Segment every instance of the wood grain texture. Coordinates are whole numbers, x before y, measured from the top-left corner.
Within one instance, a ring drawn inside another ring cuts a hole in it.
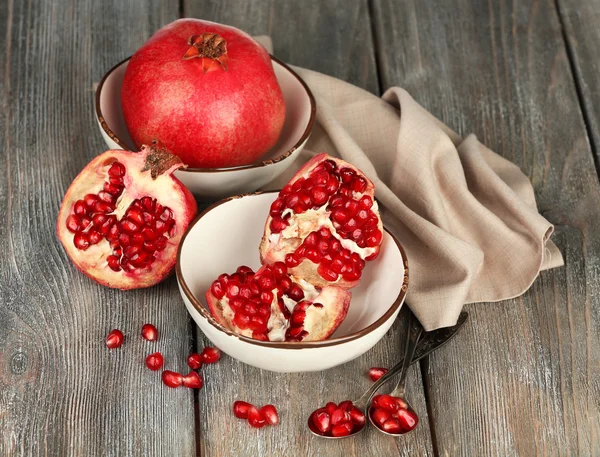
[[[596,230],[600,222],[600,189],[554,2],[550,1],[476,2],[467,0],[411,1],[373,0],[383,86],[399,85],[405,87],[420,103],[461,134],[473,132],[492,149],[519,165],[532,181],[541,213],[557,226],[554,238],[565,257],[565,267],[541,273],[526,295],[496,304],[470,304],[470,331],[430,357],[427,378],[438,451],[441,456],[599,455],[600,449],[600,243]]]
[[[201,452],[207,457],[224,456],[360,456],[433,455],[425,402],[419,368],[415,365],[409,374],[408,385],[409,399],[421,416],[421,423],[415,432],[401,439],[393,439],[369,428],[357,438],[332,442],[309,435],[305,422],[313,410],[332,400],[337,402],[358,397],[372,383],[365,374],[370,366],[390,366],[400,357],[405,321],[402,317],[381,342],[363,356],[342,366],[319,373],[279,374],[259,370],[227,357],[217,364],[205,367],[206,383],[199,395],[199,414],[201,433]],[[373,91],[378,91],[366,2],[327,1],[312,0],[303,2],[283,1],[257,1],[242,2],[229,0],[225,1],[191,2],[185,8],[185,15],[234,25],[254,34],[270,34],[273,38],[275,55],[287,61],[346,80]],[[235,419],[231,413],[232,404],[237,398],[260,405],[272,403],[279,408],[281,423],[277,427],[254,430],[245,422]],[[208,343],[199,333],[199,346]]]
[[[557,8],[563,27],[570,56],[575,79],[578,86],[581,103],[596,159],[597,170],[600,174],[600,84],[598,75],[600,74],[600,0],[556,0]]]
[[[0,143],[4,152],[0,155],[0,212],[2,219],[0,226],[0,455],[5,456],[102,456],[191,455],[196,451],[192,392],[183,389],[169,390],[160,384],[160,374],[145,369],[144,356],[156,350],[164,351],[167,367],[183,370],[190,347],[190,324],[173,278],[150,290],[124,292],[107,289],[84,277],[68,260],[55,235],[55,223],[61,199],[72,179],[92,157],[106,149],[94,119],[94,85],[107,69],[137,49],[155,29],[178,16],[178,2],[169,1],[105,2],[57,0],[37,2],[8,0],[0,3],[0,22],[5,38],[0,48],[1,86]],[[105,335],[116,326],[126,334],[124,347],[109,352],[104,345]],[[147,343],[139,335],[141,325],[150,321],[164,332],[157,343]]]

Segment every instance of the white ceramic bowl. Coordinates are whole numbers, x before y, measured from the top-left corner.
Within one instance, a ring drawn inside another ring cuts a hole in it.
[[[359,285],[352,289],[352,298],[347,317],[330,339],[324,341],[306,342],[264,342],[238,335],[224,328],[211,315],[206,305],[205,292],[220,273],[233,273],[239,265],[247,265],[256,270],[260,265],[258,249],[270,205],[277,195],[276,191],[232,197],[214,204],[193,221],[184,235],[179,247],[176,271],[180,291],[188,311],[210,341],[230,356],[255,367],[278,372],[300,372],[324,370],[344,363],[358,357],[375,345],[388,330],[394,321],[404,301],[408,284],[408,263],[404,252],[399,243],[389,232],[385,231],[380,255],[374,261],[368,262]]]
[[[220,198],[241,193],[253,192],[279,175],[291,164],[306,144],[314,123],[316,105],[312,94],[302,79],[289,67],[277,58],[271,56],[273,67],[286,103],[286,116],[284,126],[277,143],[260,161],[248,165],[230,168],[189,168],[176,171],[176,176],[198,197],[208,199]],[[120,94],[123,79],[130,57],[109,70],[101,80],[96,91],[96,113],[97,121],[104,139],[110,149],[137,150],[127,131],[122,111]]]

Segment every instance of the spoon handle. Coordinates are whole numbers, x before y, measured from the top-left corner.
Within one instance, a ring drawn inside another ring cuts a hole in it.
[[[427,356],[432,352],[440,347],[453,338],[468,319],[468,312],[461,312],[456,325],[450,327],[446,327],[425,333],[419,342],[411,362],[414,363]],[[368,401],[379,388],[391,378],[401,371],[404,363],[404,357],[368,389],[358,400],[353,403],[356,405],[361,405],[363,409],[367,406]]]
[[[409,328],[407,334],[407,340],[405,346],[405,350],[400,378],[394,391],[398,391],[398,396],[403,397],[406,377],[414,355],[419,341],[423,331],[423,327],[415,316],[411,312],[409,315]]]

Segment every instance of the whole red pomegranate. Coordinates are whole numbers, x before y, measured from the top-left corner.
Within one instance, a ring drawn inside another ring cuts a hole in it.
[[[158,140],[190,167],[229,167],[252,163],[264,154],[276,143],[283,126],[285,115],[285,103],[273,69],[270,57],[265,49],[247,34],[233,27],[195,19],[180,19],[160,29],[133,55],[127,67],[121,91],[122,107],[127,128],[137,146]]]
[[[190,192],[171,174],[183,165],[181,160],[157,145],[143,147],[139,153],[119,150],[110,150],[94,158],[72,182],[63,200],[58,216],[56,229],[58,237],[70,258],[79,270],[99,283],[111,287],[125,289],[148,287],[158,283],[170,273],[175,263],[178,245],[185,230],[197,212],[196,201]]]
[[[243,266],[231,275],[223,274],[216,279],[206,293],[206,297],[211,313],[223,326],[239,334],[256,339],[267,341],[314,341],[327,339],[339,326],[346,316],[350,302],[351,294],[344,289],[334,286],[318,288],[303,280],[289,275],[285,264],[279,262],[269,266],[263,266],[255,274],[249,267]]]
[[[281,191],[271,206],[260,248],[261,259],[263,263],[285,262],[291,273],[317,286],[332,284],[345,288],[351,288],[359,282],[366,261],[375,259],[379,253],[383,237],[383,226],[375,200],[373,183],[358,169],[346,162],[323,153],[314,157],[301,168]]]

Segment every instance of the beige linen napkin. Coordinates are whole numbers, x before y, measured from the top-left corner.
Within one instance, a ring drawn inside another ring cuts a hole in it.
[[[317,152],[325,152],[348,161],[362,170],[374,183],[386,227],[394,233],[406,250],[410,272],[407,302],[426,330],[453,325],[465,303],[498,301],[518,296],[528,289],[541,270],[563,265],[562,255],[549,238],[554,227],[537,212],[532,185],[518,167],[487,148],[472,135],[463,140],[424,109],[403,89],[395,87],[388,90],[381,99],[346,82],[305,69],[295,68],[314,94],[317,105],[317,121],[305,150],[286,173],[267,187],[271,189],[281,187],[302,164]],[[272,47],[268,38],[258,38],[270,51]]]

